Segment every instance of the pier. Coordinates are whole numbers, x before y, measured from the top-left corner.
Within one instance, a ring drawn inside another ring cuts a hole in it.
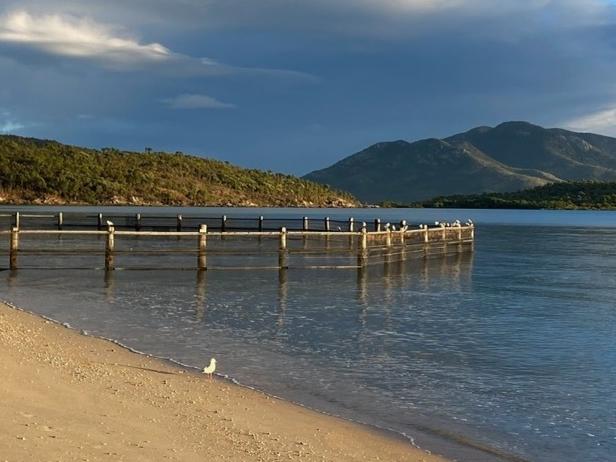
[[[8,269],[31,268],[92,268],[110,271],[117,269],[167,269],[171,268],[200,270],[233,269],[360,269],[379,264],[389,264],[415,258],[427,258],[472,250],[475,233],[473,222],[412,224],[404,220],[391,224],[380,219],[359,220],[352,217],[347,220],[318,219],[306,217],[292,218],[241,217],[184,215],[110,214],[64,213],[42,214],[18,212],[0,215],[0,234],[6,244],[0,251],[7,256]]]

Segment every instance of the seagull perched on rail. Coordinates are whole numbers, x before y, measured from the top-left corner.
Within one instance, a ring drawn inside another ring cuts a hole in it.
[[[107,226],[114,226],[113,222],[109,221],[108,219],[106,222]]]
[[[216,368],[216,360],[215,358],[211,358],[209,365],[203,369],[202,373],[209,375],[210,380],[212,378],[212,374],[215,372]]]

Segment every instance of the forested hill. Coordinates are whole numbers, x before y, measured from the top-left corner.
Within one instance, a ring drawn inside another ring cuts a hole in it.
[[[561,181],[616,181],[616,138],[587,133],[580,133],[559,129],[548,129],[525,122],[507,122],[494,127],[480,127],[443,139],[427,139],[410,143],[402,140],[378,143],[342,160],[327,168],[310,173],[303,178],[348,191],[363,201],[373,203],[388,201],[404,203],[429,199],[436,196],[518,191]]]
[[[326,186],[286,175],[250,169],[244,169],[220,161],[182,154],[125,152],[114,149],[97,150],[67,145],[52,141],[6,135],[0,137],[0,204],[92,204],[183,205],[302,206],[356,206],[356,200],[349,194],[333,190]]]
[[[505,193],[487,193],[475,195],[463,195],[439,197],[411,205],[420,207],[473,208],[508,208],[541,209],[616,209],[616,182],[570,182],[551,184],[522,191]]]

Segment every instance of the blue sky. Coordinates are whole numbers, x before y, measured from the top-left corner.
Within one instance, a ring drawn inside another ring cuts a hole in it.
[[[446,136],[479,125],[494,125],[507,120],[527,120],[540,124],[616,135],[616,10],[609,0],[294,0],[62,0],[4,0],[0,7],[0,131],[59,140],[81,145],[142,150],[146,146],[161,150],[189,152],[224,159],[239,165],[302,174],[320,168],[378,141]]]

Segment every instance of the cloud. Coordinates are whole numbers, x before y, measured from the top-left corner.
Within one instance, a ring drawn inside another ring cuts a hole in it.
[[[223,102],[209,96],[201,94],[184,94],[171,98],[165,99],[161,101],[173,109],[226,109],[235,108],[235,105]]]
[[[18,131],[24,128],[26,126],[16,121],[11,112],[5,109],[0,108],[0,134],[4,134],[11,133]]]
[[[578,131],[587,132],[593,132],[611,135],[616,135],[616,107],[613,108],[605,109],[578,117],[565,122],[563,125],[567,128]]]
[[[0,17],[0,44],[16,48],[13,54],[17,59],[25,59],[20,49],[25,48],[35,52],[67,59],[77,59],[94,61],[108,69],[117,71],[154,70],[160,74],[175,77],[193,77],[237,74],[283,78],[288,80],[315,81],[313,76],[292,70],[231,66],[206,57],[195,57],[175,52],[160,43],[142,43],[119,28],[84,17],[58,14],[49,14],[33,15],[24,10],[17,10]]]
[[[171,51],[159,43],[140,44],[136,39],[119,35],[112,27],[97,23],[92,20],[54,14],[35,17],[24,11],[16,11],[3,16],[0,20],[0,41],[6,43],[37,49],[51,54],[75,58],[94,58],[109,62],[129,64],[136,61],[141,62],[163,61],[171,57]]]

